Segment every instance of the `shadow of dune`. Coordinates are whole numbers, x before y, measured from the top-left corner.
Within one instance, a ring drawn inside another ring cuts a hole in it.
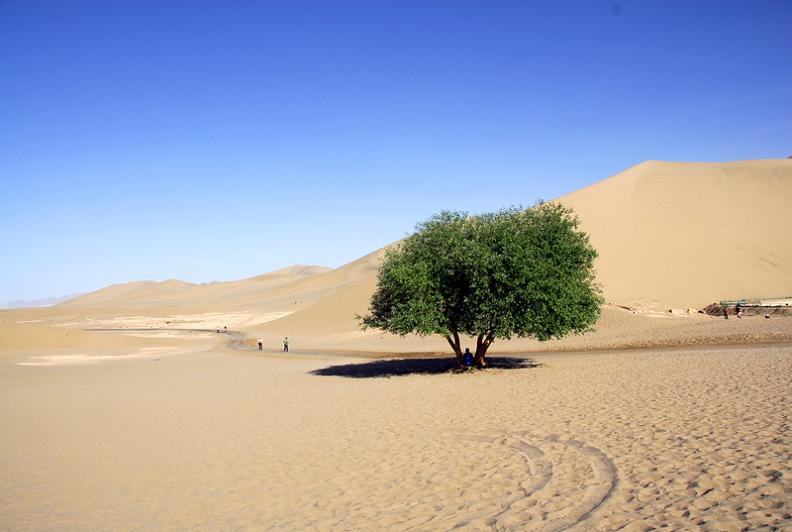
[[[416,358],[414,359],[387,359],[353,364],[335,365],[311,371],[311,374],[321,376],[336,376],[352,378],[384,378],[420,374],[438,374],[460,372],[465,372],[456,369],[456,361],[452,358]],[[487,359],[487,369],[522,369],[538,367],[532,359],[509,357],[493,357]]]

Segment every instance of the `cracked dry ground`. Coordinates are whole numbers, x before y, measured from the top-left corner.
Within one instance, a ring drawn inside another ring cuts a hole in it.
[[[60,413],[46,443],[15,436],[22,452],[5,444],[1,467],[12,475],[2,486],[0,521],[4,528],[227,528],[375,530],[386,529],[445,530],[457,527],[480,530],[792,530],[792,437],[791,432],[792,346],[763,346],[536,355],[539,367],[464,374],[414,375],[390,378],[322,377],[309,372],[333,363],[328,360],[287,360],[216,354],[197,360],[185,357],[168,359],[166,369],[142,362],[95,367],[91,372],[114,375],[113,389],[100,403]],[[34,458],[60,442],[61,461],[41,466]],[[40,405],[26,414],[35,421],[47,409]],[[58,489],[64,477],[70,478],[69,489]],[[89,384],[86,398],[101,394]],[[80,446],[64,443],[79,435]],[[33,392],[17,387],[17,395]]]

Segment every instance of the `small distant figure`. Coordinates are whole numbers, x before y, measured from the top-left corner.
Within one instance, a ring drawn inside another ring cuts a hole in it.
[[[723,315],[724,319],[728,320],[729,318],[728,313],[728,309],[729,308],[725,307],[723,309]]]
[[[741,319],[742,315],[742,309],[740,304],[738,303],[736,306],[735,310],[735,314],[738,319]]]
[[[219,326],[216,330],[216,333],[219,334],[220,332]]]
[[[261,337],[258,337],[258,350],[261,351],[263,350],[263,341]]]
[[[473,361],[473,356],[469,349],[470,348],[466,348],[464,353],[462,357],[463,364],[465,368],[469,369],[472,367]]]
[[[289,344],[288,337],[284,337],[283,344],[283,352],[289,352]]]
[[[770,319],[770,314],[768,313],[766,314],[765,315],[765,319]]]
[[[227,326],[224,326],[224,333],[227,333]]]

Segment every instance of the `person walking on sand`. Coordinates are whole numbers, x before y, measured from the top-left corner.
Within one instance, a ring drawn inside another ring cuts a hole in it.
[[[263,342],[261,337],[258,337],[258,350],[261,351],[263,350]]]
[[[736,317],[739,319],[741,319],[742,315],[742,309],[740,304],[738,303],[736,306],[735,311]]]
[[[289,352],[289,344],[288,337],[284,337],[283,344],[283,352]]]

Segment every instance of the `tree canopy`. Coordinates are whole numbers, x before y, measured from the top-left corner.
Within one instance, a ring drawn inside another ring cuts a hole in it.
[[[363,327],[372,327],[400,335],[415,333],[420,335],[441,334],[446,338],[461,365],[462,361],[461,336],[476,337],[475,362],[483,368],[487,349],[497,339],[508,339],[512,337],[532,337],[543,340],[586,331],[596,322],[603,301],[595,281],[593,264],[597,254],[590,244],[588,236],[578,228],[578,221],[571,210],[555,203],[542,203],[525,210],[515,208],[474,216],[461,212],[443,212],[418,225],[415,232],[387,252],[379,271],[377,288],[371,299],[369,313],[361,318]]]

